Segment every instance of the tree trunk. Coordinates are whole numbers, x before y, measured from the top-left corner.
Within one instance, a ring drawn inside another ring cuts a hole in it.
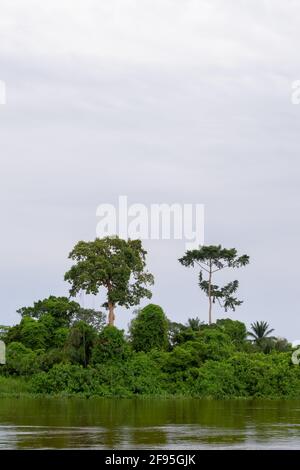
[[[108,323],[110,326],[114,326],[115,315],[114,312],[114,304],[112,302],[108,302],[108,311],[109,309],[108,318]]]
[[[210,262],[209,280],[208,292],[209,302],[209,326],[212,322],[212,297],[211,292],[212,274],[212,263]]]

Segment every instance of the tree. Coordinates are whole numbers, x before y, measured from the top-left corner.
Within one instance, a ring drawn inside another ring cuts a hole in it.
[[[73,324],[79,321],[83,321],[94,328],[98,331],[101,331],[105,325],[106,321],[105,320],[105,313],[101,311],[97,311],[93,309],[80,308],[76,313],[73,319],[72,324]]]
[[[38,320],[42,319],[46,315],[51,315],[55,321],[55,327],[65,327],[69,326],[72,319],[75,314],[80,310],[80,306],[77,302],[71,301],[66,297],[60,297],[50,296],[50,297],[33,303],[35,304],[31,307],[24,307],[16,311],[23,317],[30,317]]]
[[[82,290],[89,294],[97,295],[101,288],[106,289],[107,296],[107,300],[103,305],[108,311],[108,323],[114,326],[115,315],[114,311],[116,305],[124,306],[128,308],[133,305],[137,305],[143,297],[151,298],[151,292],[145,287],[154,283],[153,275],[145,270],[146,261],[145,260],[147,252],[142,247],[141,240],[123,240],[116,236],[115,238],[107,237],[100,239],[98,238],[91,242],[79,241],[69,255],[69,258],[76,262],[65,275],[65,280],[71,284],[70,295],[75,296]]]
[[[213,284],[213,275],[218,272],[226,268],[239,268],[248,264],[249,262],[249,256],[247,255],[238,256],[236,248],[226,249],[221,246],[212,246],[203,246],[198,249],[186,251],[186,254],[178,261],[184,266],[189,267],[197,265],[200,267],[199,278],[199,287],[204,291],[208,298],[209,307],[208,311],[209,321],[210,325],[212,322],[212,305],[217,300],[221,306],[227,311],[229,309],[235,310],[236,306],[240,305],[242,301],[238,300],[234,295],[238,288],[239,284],[237,280],[231,282],[222,287]],[[206,273],[207,279],[204,279],[204,273]]]
[[[155,348],[162,350],[167,349],[168,345],[168,320],[163,310],[160,306],[153,304],[149,304],[141,310],[137,311],[136,317],[132,321],[130,327],[130,336],[132,345],[134,350],[147,352]]]
[[[273,340],[274,338],[275,337],[270,337],[270,334],[275,330],[270,328],[268,323],[264,321],[257,321],[251,324],[251,330],[253,331],[248,332],[248,336],[250,336],[257,345],[263,347],[263,345],[269,343],[269,340]]]
[[[20,329],[21,343],[28,348],[35,350],[44,349],[47,347],[48,339],[49,335],[50,337],[50,332],[48,332],[46,326],[42,323],[31,317],[26,316],[21,319],[20,325]]]
[[[202,326],[203,326],[203,322],[197,317],[193,318],[188,318],[187,325],[187,327],[191,328],[194,331],[200,331]]]

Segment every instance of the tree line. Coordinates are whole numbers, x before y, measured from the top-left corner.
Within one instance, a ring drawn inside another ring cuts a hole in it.
[[[17,325],[0,328],[0,337],[7,345],[7,363],[0,367],[0,394],[12,387],[11,394],[16,388],[16,381],[25,393],[93,396],[180,395],[220,398],[245,397],[279,397],[300,398],[300,369],[291,363],[292,348],[286,339],[274,336],[272,328],[264,321],[253,322],[249,332],[243,322],[226,319],[212,320],[212,307],[216,302],[226,310],[235,308],[242,303],[236,296],[238,280],[231,281],[224,286],[217,286],[214,279],[218,271],[229,268],[239,268],[249,263],[248,255],[238,255],[235,249],[225,249],[220,246],[207,246],[187,252],[179,261],[183,266],[192,267],[197,266],[199,270],[199,287],[208,298],[208,323],[203,322],[197,317],[188,319],[185,324],[171,321],[160,306],[150,303],[143,308],[135,309],[127,334],[114,326],[115,310],[118,305],[127,307],[136,306],[142,298],[152,298],[149,288],[153,283],[153,276],[146,269],[146,253],[139,240],[126,241],[116,238],[97,239],[92,242],[79,242],[70,253],[70,258],[75,262],[64,278],[71,283],[70,298],[53,296],[36,302],[31,306],[18,309],[21,319]],[[82,308],[72,297],[83,290],[89,294],[97,294],[100,289],[106,289],[106,302],[102,305],[107,311]]]

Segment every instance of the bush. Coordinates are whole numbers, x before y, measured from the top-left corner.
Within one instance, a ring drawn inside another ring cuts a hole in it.
[[[147,352],[154,349],[164,350],[168,348],[168,331],[169,323],[161,307],[153,304],[149,304],[141,310],[137,312],[136,318],[133,319],[130,326],[130,337],[133,348],[136,351],[142,351]]]
[[[65,394],[70,395],[77,394],[81,394],[85,396],[119,396],[128,397],[136,394],[149,395],[163,393],[163,377],[159,368],[155,362],[150,357],[143,353],[139,353],[126,362],[111,362],[99,365],[94,368],[90,367],[86,368],[77,365],[65,364],[56,365],[47,372],[42,372],[35,375],[31,380],[33,393],[59,394]]]
[[[0,376],[0,395],[19,395],[25,393],[29,393],[31,390],[30,382],[24,378],[22,377],[10,377]]]
[[[124,360],[128,357],[130,352],[129,347],[125,340],[124,335],[124,331],[120,330],[113,326],[107,325],[100,333],[97,338],[94,346],[92,350],[92,358],[91,360],[92,364],[99,364],[104,363],[108,361],[117,361]]]
[[[216,324],[222,331],[228,335],[233,345],[239,349],[243,349],[246,343],[247,337],[247,330],[245,324],[239,321],[234,321],[230,319],[218,319]]]
[[[101,396],[105,395],[105,391],[98,382],[96,374],[94,370],[88,368],[86,369],[78,365],[60,364],[55,366],[48,372],[42,372],[34,376],[31,381],[31,385],[33,393],[60,394],[64,393],[68,395],[81,394],[85,396],[97,395]]]
[[[194,354],[197,355],[199,361],[203,362],[207,360],[213,360],[218,361],[223,360],[229,357],[237,350],[231,340],[230,336],[224,332],[217,329],[206,329],[201,332],[195,341],[191,342],[194,350]]]
[[[32,351],[30,348],[28,348],[21,343],[13,342],[8,345],[6,349],[6,364],[3,370],[9,374],[16,375],[21,375],[25,376],[34,374],[39,368],[39,352]]]
[[[80,364],[86,367],[89,363],[92,355],[92,350],[96,336],[96,330],[91,326],[83,321],[79,321],[74,324],[70,330],[66,343],[65,350],[67,356],[71,363],[76,364]]]
[[[217,362],[209,360],[199,370],[198,378],[191,384],[191,391],[193,395],[204,397],[209,397],[217,399],[222,399],[236,397],[240,396],[239,384],[235,376],[234,366],[225,362]]]

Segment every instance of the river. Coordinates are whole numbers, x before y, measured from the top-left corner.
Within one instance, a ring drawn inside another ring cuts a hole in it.
[[[214,401],[194,399],[97,399],[11,398],[0,398],[0,449],[175,449],[300,449],[300,401],[236,401]]]

